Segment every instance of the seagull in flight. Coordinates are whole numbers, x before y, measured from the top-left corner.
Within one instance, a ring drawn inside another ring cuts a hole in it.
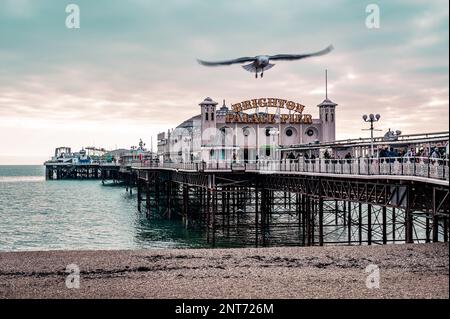
[[[298,60],[311,57],[325,55],[333,50],[333,46],[331,45],[326,48],[320,51],[312,53],[306,54],[289,54],[267,55],[260,55],[253,57],[243,57],[235,59],[222,61],[206,61],[198,59],[197,61],[202,65],[207,66],[219,66],[236,64],[240,64],[249,62],[251,63],[241,66],[246,70],[250,72],[255,73],[255,78],[258,78],[258,72],[262,72],[260,74],[261,78],[263,77],[264,71],[268,70],[274,66],[275,64],[270,63],[270,61],[284,61]]]

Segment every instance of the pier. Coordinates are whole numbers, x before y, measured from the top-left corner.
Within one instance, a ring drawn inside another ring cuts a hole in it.
[[[155,154],[144,149],[142,139],[139,146],[132,150],[122,150],[111,157],[110,153],[97,157],[74,158],[72,153],[66,151],[46,163],[46,179],[98,179],[104,183],[122,184],[131,195],[135,191],[137,209],[150,220],[157,219],[179,220],[186,227],[203,231],[207,242],[213,247],[249,246],[254,247],[283,246],[364,245],[407,243],[449,242],[449,159],[432,156],[364,156],[373,144],[379,149],[390,147],[395,155],[396,148],[417,149],[423,145],[440,145],[441,150],[448,142],[448,132],[402,136],[390,141],[379,138],[373,140],[361,139],[302,145],[279,148],[277,158],[195,161],[160,161]],[[325,156],[329,151],[334,157]]]
[[[213,246],[238,244],[254,246],[293,245],[307,246],[333,244],[362,245],[448,241],[449,221],[448,161],[426,163],[419,159],[404,161],[391,160],[387,161],[366,159],[333,161],[320,159],[307,161],[273,161],[241,164],[225,163],[205,163],[144,165],[136,163],[129,174],[129,180],[135,179],[138,209],[149,217],[180,218],[187,227],[193,226],[205,229],[207,241]]]

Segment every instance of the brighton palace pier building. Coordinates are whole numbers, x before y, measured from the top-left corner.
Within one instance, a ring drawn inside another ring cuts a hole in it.
[[[160,162],[201,162],[238,162],[243,163],[263,159],[278,159],[282,156],[278,150],[283,147],[302,144],[330,142],[335,141],[336,104],[327,98],[319,105],[319,119],[313,119],[311,115],[307,113],[307,108],[298,102],[272,97],[255,98],[232,104],[228,107],[224,99],[222,107],[208,96],[199,104],[200,114],[185,121],[174,129],[158,134],[158,158]]]

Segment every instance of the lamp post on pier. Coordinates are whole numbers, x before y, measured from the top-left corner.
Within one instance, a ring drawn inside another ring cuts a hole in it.
[[[278,152],[279,152],[278,148],[280,144],[279,136],[280,134],[280,130],[275,128],[271,129],[270,128],[269,134],[273,139],[274,144],[276,149],[274,150],[275,154],[273,155],[275,155],[274,159],[278,159],[279,155]],[[275,139],[279,138],[278,139],[278,140]]]
[[[364,114],[362,117],[365,122],[369,122],[370,124],[370,128],[368,129],[363,129],[366,130],[370,130],[371,132],[371,157],[374,157],[374,140],[373,135],[374,127],[373,123],[379,121],[381,117],[380,114],[375,114],[377,115],[372,114],[368,115]]]

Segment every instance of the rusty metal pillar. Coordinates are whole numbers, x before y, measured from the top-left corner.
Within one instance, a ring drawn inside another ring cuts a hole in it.
[[[395,243],[396,237],[396,208],[392,208],[392,237],[393,243]]]
[[[305,211],[305,215],[306,233],[306,244],[307,246],[311,246],[311,222],[311,201],[310,196],[306,195]]]
[[[231,187],[229,186],[227,186],[226,200],[227,222],[227,237],[231,236],[230,235],[230,229],[231,211],[230,207],[231,201]]]
[[[317,201],[315,198],[311,198],[311,220],[310,218],[311,224],[311,245],[315,246],[315,231],[316,221],[317,205]]]
[[[318,228],[319,246],[323,246],[324,242],[324,237],[323,220],[324,216],[323,211],[323,206],[324,204],[322,194],[322,184],[320,179],[319,178],[318,185],[318,198],[317,202],[318,218]]]
[[[221,205],[222,223],[222,230],[225,234],[226,226],[226,221],[227,197],[227,186],[221,186]]]
[[[410,207],[410,191],[408,185],[406,188],[406,196],[405,217],[405,242],[408,243],[412,243],[414,242],[413,237],[413,218],[412,211]]]
[[[206,211],[207,217],[206,215],[207,227],[207,243],[210,243],[210,230],[211,214],[210,204],[211,200],[210,191],[208,187],[205,191],[206,191]]]
[[[298,238],[300,242],[301,245],[303,245],[302,241],[302,227],[301,216],[302,218],[301,211],[301,206],[300,208],[301,202],[301,196],[298,192],[294,195],[296,196],[295,201],[295,212],[298,219]]]
[[[358,237],[359,243],[361,246],[362,242],[362,225],[363,221],[362,216],[362,204],[360,201],[358,204]]]
[[[211,224],[212,232],[212,247],[214,248],[216,245],[216,222],[217,202],[217,192],[214,185],[211,191],[212,193],[212,203],[211,207],[212,207],[211,217],[212,225]]]
[[[130,176],[128,177],[129,181],[129,190],[131,196],[133,194],[132,190],[133,184],[133,175],[130,173],[126,175]]]
[[[189,190],[188,185],[184,184],[182,186],[182,197],[183,195],[182,202],[182,217],[184,225],[187,229],[188,225],[188,215],[189,197]]]
[[[233,215],[232,213],[233,218],[233,222],[236,216],[236,189],[233,185],[232,188],[232,207]]]
[[[258,237],[259,219],[259,191],[257,183],[255,186],[255,247],[258,247],[258,243],[259,241]]]
[[[382,240],[383,244],[387,244],[387,210],[386,206],[382,206]]]
[[[338,223],[339,207],[339,205],[338,200],[335,200],[335,224],[337,227]]]
[[[141,194],[141,187],[140,183],[141,185],[139,178],[138,178],[136,183],[137,185],[137,197],[138,211],[141,212],[141,202],[142,201]]]
[[[154,183],[154,187],[155,195],[154,193],[155,205],[155,209],[156,207],[158,214],[160,211],[160,191],[159,184],[160,186],[159,174],[156,174],[155,179],[153,182]]]
[[[367,241],[368,245],[371,245],[372,243],[372,206],[369,202],[367,205]]]
[[[432,206],[433,210],[432,211],[432,232],[433,242],[438,242],[439,240],[439,222],[437,213],[436,208],[437,203],[436,202],[436,189],[437,188],[433,187],[432,198]]]
[[[352,241],[352,236],[351,232],[352,228],[352,206],[350,200],[348,203],[348,224],[347,222],[348,230],[348,244],[350,245]]]
[[[444,242],[448,242],[449,231],[449,227],[448,222],[449,222],[449,218],[447,215],[445,218],[444,216],[443,222],[444,226],[443,224],[444,232]]]
[[[167,181],[166,197],[167,211],[167,216],[169,220],[171,219],[172,209],[172,187],[170,179],[169,181]]]
[[[342,212],[343,220],[343,226],[346,227],[347,225],[347,218],[346,214],[347,210],[347,205],[346,205],[347,203],[344,199],[343,201],[343,208]]]
[[[433,235],[432,233],[433,241],[434,242],[438,242],[439,240],[439,225],[437,215],[433,214],[433,222],[432,229]]]
[[[206,224],[205,220],[205,212],[204,205],[203,188],[201,187],[197,187],[197,192],[199,203],[200,214],[200,218],[202,226],[203,226]]]
[[[318,210],[319,235],[319,246],[323,246],[324,242],[323,223],[323,198],[320,194],[318,202]]]
[[[267,195],[268,197],[268,192],[264,187],[261,192],[261,228],[262,242],[262,246],[265,247],[266,245],[266,236],[265,232],[266,224],[266,220],[267,210],[269,209],[268,200]]]
[[[291,213],[292,207],[292,194],[293,193],[289,192],[288,204],[288,208]],[[296,193],[295,195],[297,195]]]
[[[235,188],[237,200],[237,209],[236,211],[237,225],[239,225],[241,216],[240,217],[241,209],[241,204],[242,200],[241,189],[242,188],[239,187]]]
[[[306,245],[307,237],[307,229],[306,224],[307,220],[306,215],[306,198],[305,194],[302,194],[301,197],[301,210],[300,212],[301,216],[302,216],[300,221],[298,222],[301,222],[302,234],[302,239],[303,245],[307,246]]]
[[[146,215],[147,219],[150,219],[151,215],[150,198],[150,189],[149,185],[150,181],[148,179],[145,183],[145,188],[146,206]]]

